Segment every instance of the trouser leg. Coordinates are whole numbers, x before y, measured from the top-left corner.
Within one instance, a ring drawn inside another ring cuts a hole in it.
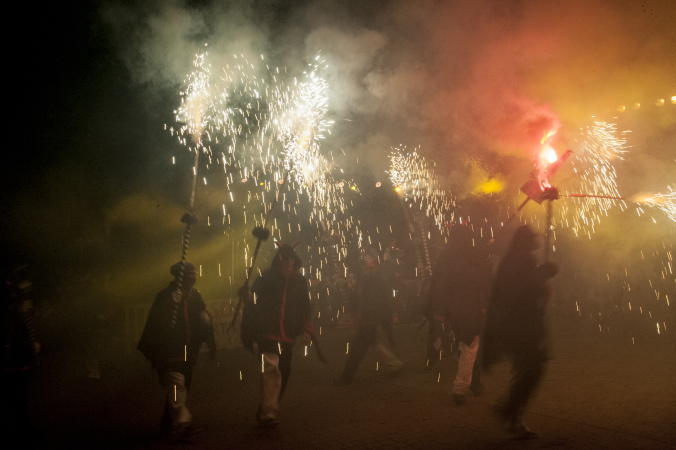
[[[387,338],[384,331],[382,327],[378,327],[375,341],[375,345],[376,349],[380,352],[382,359],[382,363],[396,370],[402,368],[404,364],[392,351],[389,346],[386,342]]]
[[[289,380],[291,369],[292,355],[292,351],[293,347],[289,344],[281,344],[281,352],[279,362],[279,368],[281,375],[281,387],[279,395],[280,401],[284,393]]]
[[[427,347],[426,345],[427,353],[426,368],[430,370],[437,362],[441,360],[441,347],[442,343],[441,332],[441,321],[435,317],[429,324],[429,329],[427,337]]]
[[[186,378],[184,374],[180,372],[165,372],[163,378],[163,385],[165,392],[165,414],[168,413],[172,429],[179,429],[188,426],[192,420],[192,416],[186,405],[187,402],[188,392],[185,382]]]
[[[463,395],[472,381],[472,374],[477,352],[479,347],[479,337],[477,334],[473,339],[469,346],[464,341],[459,343],[460,356],[458,362],[458,368],[452,389],[452,393],[455,394]]]
[[[357,330],[354,338],[350,344],[348,355],[344,369],[340,378],[341,381],[348,383],[352,381],[357,370],[370,345],[373,343],[376,333],[375,327],[359,326]]]
[[[509,419],[514,422],[519,422],[521,418],[526,405],[531,398],[542,379],[544,374],[545,362],[544,358],[534,357],[521,357],[517,356],[514,361],[513,366],[513,373],[510,385],[508,397],[505,407],[505,410]]]
[[[470,388],[477,394],[481,389],[481,384],[480,380],[481,376],[482,347],[481,341],[479,344],[473,367]]]
[[[263,421],[275,419],[279,410],[279,401],[282,388],[282,373],[279,366],[280,362],[280,354],[272,352],[264,352],[261,354],[262,362],[262,376],[260,402],[258,413],[258,420]]]

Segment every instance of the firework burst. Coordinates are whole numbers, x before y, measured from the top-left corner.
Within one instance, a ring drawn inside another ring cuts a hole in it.
[[[423,211],[429,217],[433,217],[435,225],[441,229],[446,222],[452,222],[454,218],[454,211],[455,203],[451,196],[442,189],[439,179],[434,169],[436,164],[430,163],[418,153],[418,148],[408,152],[406,147],[396,147],[390,151],[390,168],[387,172],[393,185],[403,195],[410,200],[411,206],[415,205],[418,210]]]
[[[572,163],[575,176],[571,184],[564,186],[562,190],[563,194],[573,197],[580,197],[573,202],[566,202],[562,210],[562,223],[570,227],[576,235],[585,234],[590,237],[603,216],[607,216],[609,210],[619,203],[622,208],[626,208],[626,203],[621,198],[617,185],[617,174],[613,164],[617,160],[622,160],[627,150],[626,132],[618,132],[615,124],[599,121],[582,128],[578,149]]]

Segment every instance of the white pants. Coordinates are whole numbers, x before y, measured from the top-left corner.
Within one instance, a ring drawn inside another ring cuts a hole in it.
[[[263,421],[276,418],[279,410],[279,401],[282,383],[282,375],[279,366],[279,354],[268,352],[262,353],[262,363],[263,367],[261,387],[261,399],[258,414],[258,420]]]
[[[188,393],[185,383],[185,376],[179,372],[167,372],[164,381],[164,387],[166,395],[166,404],[169,410],[171,421],[172,429],[182,428],[188,426],[192,420],[192,416],[186,405]]]
[[[403,368],[404,364],[392,351],[388,344],[388,340],[385,333],[383,329],[379,326],[374,344],[374,348],[381,354],[382,362],[393,369],[396,370]]]
[[[458,367],[456,377],[453,383],[452,393],[463,395],[471,383],[473,369],[479,345],[479,336],[477,335],[468,347],[463,341],[459,343],[460,356],[458,362]]]

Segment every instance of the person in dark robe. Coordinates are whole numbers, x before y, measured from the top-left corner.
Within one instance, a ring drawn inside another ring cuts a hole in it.
[[[284,393],[289,380],[294,342],[302,335],[304,345],[310,345],[314,331],[311,315],[311,306],[309,300],[308,282],[300,272],[302,262],[296,253],[293,246],[278,244],[279,248],[273,259],[270,268],[264,271],[254,282],[250,292],[239,292],[245,299],[245,307],[242,319],[242,339],[245,347],[253,351],[253,344],[257,344],[263,367],[262,372],[260,402],[256,417],[260,425],[266,427],[279,425],[278,417],[280,401]]]
[[[380,353],[383,363],[390,368],[390,376],[397,375],[403,368],[404,364],[394,353],[391,348],[394,342],[393,333],[393,317],[392,292],[385,274],[377,264],[377,255],[371,252],[365,252],[361,259],[362,270],[359,278],[354,287],[352,306],[357,323],[357,328],[354,336],[350,344],[347,360],[341,375],[335,383],[337,385],[344,385],[352,383],[355,374],[369,348],[373,347]]]
[[[487,297],[487,288],[490,278],[490,269],[488,265],[488,255],[478,248],[468,225],[455,225],[450,231],[448,244],[443,250],[435,266],[430,284],[429,298],[435,323],[429,325],[438,328],[440,322],[449,327],[458,346],[459,353],[457,370],[452,389],[452,401],[459,406],[466,403],[465,394],[469,388],[476,396],[480,393],[481,387],[477,368],[475,366]]]
[[[165,404],[161,422],[161,432],[180,439],[193,433],[192,415],[186,405],[194,368],[202,344],[206,343],[210,348],[212,360],[216,356],[216,346],[212,322],[201,295],[194,287],[197,277],[196,267],[188,262],[179,262],[171,267],[170,273],[176,278],[165,288],[158,293],[151,307],[138,347],[158,374],[160,383],[165,392]]]
[[[516,230],[507,252],[499,264],[493,285],[488,307],[486,324],[482,341],[482,366],[487,370],[506,355],[512,362],[512,376],[506,400],[496,411],[498,416],[505,421],[508,431],[522,437],[534,438],[538,436],[529,430],[523,420],[524,409],[543,377],[546,363],[549,357],[548,340],[548,328],[546,322],[546,306],[550,296],[549,279],[556,275],[558,268],[554,263],[548,261],[539,266],[533,253],[540,247],[536,234],[526,224]]]

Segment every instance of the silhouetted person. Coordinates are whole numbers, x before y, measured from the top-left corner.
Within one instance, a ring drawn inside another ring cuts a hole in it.
[[[523,423],[523,414],[525,407],[542,379],[548,355],[548,332],[545,317],[545,310],[550,294],[550,290],[547,281],[559,271],[551,261],[538,266],[533,252],[540,247],[532,230],[526,224],[516,230],[506,254],[499,264],[494,282],[489,304],[482,346],[484,368],[488,369],[505,355],[511,359],[513,373],[506,401],[497,410],[498,415],[507,422],[507,431],[523,437],[538,437]]]
[[[0,397],[3,440],[8,439],[9,443],[25,444],[34,437],[34,429],[29,416],[27,397],[31,372],[38,364],[38,357],[40,350],[40,344],[37,339],[34,328],[34,306],[31,297],[32,284],[26,273],[26,265],[21,265],[13,268],[6,278],[2,290],[2,308],[0,320],[0,339],[2,339],[2,393]]]
[[[457,405],[462,405],[466,402],[465,395],[468,388],[478,395],[481,388],[477,374],[474,368],[480,340],[479,336],[482,328],[487,292],[486,288],[491,277],[486,254],[475,247],[471,230],[465,225],[456,225],[451,230],[448,244],[441,253],[432,275],[429,294],[436,322],[442,319],[451,329],[458,345],[459,355],[457,372],[452,389],[452,400]]]
[[[279,403],[283,395],[290,376],[293,346],[297,337],[302,335],[304,345],[310,345],[312,338],[313,328],[307,281],[300,272],[302,261],[291,246],[285,244],[280,246],[272,261],[271,267],[263,272],[254,282],[252,287],[253,297],[248,293],[240,291],[240,295],[245,295],[246,302],[242,322],[242,335],[244,347],[253,350],[253,342],[257,343],[263,366],[261,385],[260,402],[256,417],[261,426],[276,426],[278,422]]]
[[[355,284],[353,296],[353,310],[357,320],[357,329],[349,347],[348,357],[343,371],[335,385],[350,384],[368,349],[373,346],[380,352],[383,358],[383,363],[391,368],[391,375],[396,375],[403,367],[403,362],[396,357],[385,341],[390,344],[394,343],[392,324],[393,320],[392,299],[392,292],[383,274],[379,269],[377,263],[377,256],[366,252],[362,257],[362,273],[360,278]]]
[[[212,322],[200,293],[193,288],[197,277],[195,266],[188,262],[183,263],[179,262],[171,267],[170,273],[176,278],[164,289],[158,293],[149,313],[138,347],[158,373],[160,383],[165,392],[165,402],[164,411],[161,421],[161,430],[175,438],[187,437],[192,431],[192,416],[186,405],[193,372],[202,342],[206,342],[210,348],[212,360],[215,356],[216,348]],[[182,289],[178,288],[181,277],[182,270]]]

